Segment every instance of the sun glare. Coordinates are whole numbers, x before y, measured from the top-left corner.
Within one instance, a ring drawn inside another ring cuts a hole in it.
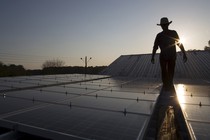
[[[185,108],[184,104],[181,103],[184,103],[186,102],[185,96],[185,92],[186,90],[185,89],[185,85],[183,84],[178,84],[176,87],[177,96],[180,104],[181,104],[182,108],[184,109]]]
[[[182,38],[179,39],[179,43],[180,43],[184,44],[186,41],[186,39],[182,37]]]

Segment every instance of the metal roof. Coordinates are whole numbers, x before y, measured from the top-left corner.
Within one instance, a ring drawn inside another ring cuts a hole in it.
[[[159,58],[159,54],[156,54],[155,59],[155,64],[151,64],[151,54],[141,54],[137,55],[123,55],[118,58],[103,71],[100,73],[103,74],[115,76],[122,76],[148,78],[160,78],[160,73]],[[185,63],[183,63],[182,58],[182,53],[180,52],[177,53],[177,58],[175,72],[175,78],[180,78],[201,79],[210,79],[210,52],[208,51],[187,51],[188,61]]]

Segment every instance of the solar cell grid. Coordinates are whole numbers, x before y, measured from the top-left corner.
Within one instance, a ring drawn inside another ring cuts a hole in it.
[[[208,123],[193,122],[190,122],[190,126],[191,125],[197,139],[204,140],[208,140],[210,136],[209,129],[210,131],[210,124]]]
[[[24,123],[30,125],[34,125],[40,127],[57,131],[60,131],[89,138],[111,139],[115,139],[117,137],[121,137],[128,136],[134,139],[137,138],[138,134],[142,127],[146,117],[138,115],[129,115],[125,116],[122,114],[110,112],[106,112],[97,110],[90,110],[75,108],[70,109],[66,107],[54,106],[49,107],[40,109],[28,112],[15,116],[7,118],[9,120],[16,122]]]
[[[101,90],[96,93],[92,93],[88,95],[96,96],[96,94],[98,98],[111,98],[118,99],[129,100],[133,100],[139,102],[137,101],[142,101],[155,102],[158,96],[158,94],[149,94],[130,92],[125,92],[115,91],[108,89],[104,90]]]
[[[5,97],[7,98],[0,98],[0,117],[1,119],[3,115],[4,116],[6,113],[10,113],[24,109],[25,109],[39,105],[41,103],[35,102],[37,103],[34,103],[30,100],[23,100],[15,98],[9,98]]]
[[[22,124],[27,124],[27,126],[34,127],[43,128],[69,134],[88,138],[103,139],[114,139],[118,138],[123,139],[136,139],[138,136],[140,131],[144,125],[143,125],[150,115],[153,109],[155,101],[159,92],[153,87],[147,83],[141,86],[136,83],[135,79],[125,78],[110,78],[76,83],[68,84],[64,83],[69,80],[72,76],[55,75],[57,76],[48,76],[26,77],[18,78],[18,80],[13,81],[10,79],[6,79],[10,82],[15,82],[23,86],[28,86],[27,83],[34,83],[35,85],[42,82],[49,85],[58,81],[65,84],[59,85],[54,85],[47,87],[36,86],[34,89],[22,89],[15,91],[9,91],[5,93],[1,92],[1,95],[5,95],[6,98],[0,98],[5,101],[0,103],[4,106],[11,106],[1,111],[2,117],[0,122],[6,120]],[[145,90],[149,90],[146,88],[151,87],[150,90],[154,92],[154,94],[136,93],[131,90],[136,86]],[[84,77],[84,75],[76,75],[75,80],[81,80],[95,78],[102,78],[106,76],[90,76]],[[123,90],[122,86],[128,86]],[[127,84],[131,83],[132,87]],[[136,100],[138,96],[139,100]]]
[[[176,89],[177,95],[183,111],[186,115],[185,116],[188,123],[192,129],[195,135],[196,139],[208,140],[209,138],[210,137],[208,132],[210,128],[210,121],[209,117],[210,111],[210,91],[209,84],[208,84],[203,81],[197,82],[199,81],[193,80],[194,82],[191,81],[190,83],[188,80],[187,84],[178,84],[176,85]]]
[[[54,102],[52,101],[57,101],[67,98],[67,96],[65,94],[61,94],[56,92],[49,92],[37,90],[25,90],[23,91],[9,92],[5,95],[6,97],[5,101],[8,98],[16,98],[22,100],[20,99],[25,100],[29,100],[33,102],[35,102],[39,100],[42,101],[49,101]],[[68,95],[68,98],[72,97],[73,96],[75,95]]]

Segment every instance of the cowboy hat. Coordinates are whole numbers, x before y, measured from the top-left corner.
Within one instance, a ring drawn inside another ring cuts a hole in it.
[[[156,24],[159,26],[166,24],[171,24],[172,22],[171,20],[170,23],[167,17],[164,17],[160,19],[160,24]]]

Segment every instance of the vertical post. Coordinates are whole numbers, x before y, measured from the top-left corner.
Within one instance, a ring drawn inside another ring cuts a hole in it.
[[[85,76],[86,78],[87,70],[87,56],[85,56]]]
[[[85,61],[83,58],[79,58],[85,63],[85,76],[86,78],[87,71],[87,67],[88,61],[92,59],[92,58],[91,56],[88,60],[87,56],[85,56]]]

